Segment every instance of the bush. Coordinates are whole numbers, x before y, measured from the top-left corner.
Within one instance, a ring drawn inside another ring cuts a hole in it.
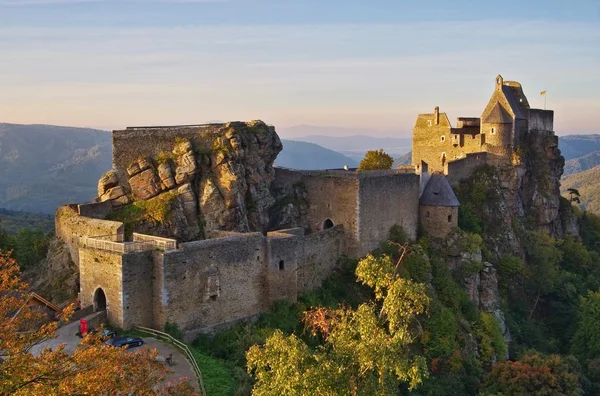
[[[183,340],[183,334],[181,330],[179,329],[178,325],[174,323],[166,322],[164,326],[164,332],[170,335],[174,338],[181,341]]]

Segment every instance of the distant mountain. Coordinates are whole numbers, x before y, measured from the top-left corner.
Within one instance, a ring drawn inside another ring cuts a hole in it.
[[[600,215],[600,166],[597,166],[590,169],[570,175],[561,180],[561,192],[563,196],[568,197],[567,191],[570,187],[578,190],[581,196],[581,208]]]
[[[8,209],[40,213],[53,213],[57,206],[70,202],[87,202],[96,195],[96,184],[101,174],[111,168],[111,134],[105,131],[83,128],[74,128],[43,125],[0,124],[0,207]]]
[[[412,151],[409,151],[409,152],[405,154],[400,157],[394,159],[394,165],[392,166],[396,167],[404,165],[411,165],[412,163]]]
[[[564,176],[565,176],[590,169],[596,166],[600,165],[600,151],[595,151],[589,154],[580,157],[571,159],[566,161],[564,169]]]
[[[359,162],[364,158],[365,153],[369,150],[383,149],[387,153],[393,157],[398,157],[411,150],[412,140],[407,137],[376,137],[384,135],[401,135],[397,132],[354,128],[330,127],[323,127],[303,125],[289,128],[279,128],[284,136],[294,136],[292,140],[314,143],[326,148],[339,152]]]
[[[339,153],[325,148],[315,144],[306,142],[282,139],[283,150],[278,156],[274,165],[288,168],[309,170],[312,169],[322,169],[341,168],[345,165],[352,168],[358,166],[358,162]]]
[[[590,134],[588,135],[568,135],[559,137],[559,147],[563,156],[568,160],[575,158],[581,157],[596,151],[600,151],[600,134]]]

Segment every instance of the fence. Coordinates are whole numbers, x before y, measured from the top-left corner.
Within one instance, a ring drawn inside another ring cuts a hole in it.
[[[166,333],[154,329],[138,326],[134,328],[139,331],[151,334],[160,339],[166,340],[171,343],[183,353],[190,362],[198,378],[200,388],[202,395],[207,396],[205,389],[203,381],[202,373],[195,360],[188,346],[182,342],[174,338],[170,335]]]
[[[157,249],[167,250],[176,249],[176,241],[171,239],[148,236],[140,234],[134,234],[134,241],[130,242],[124,242],[122,234],[116,234],[114,235],[108,235],[89,237],[81,237],[80,242],[83,246],[98,249],[124,254],[134,252],[139,252]]]

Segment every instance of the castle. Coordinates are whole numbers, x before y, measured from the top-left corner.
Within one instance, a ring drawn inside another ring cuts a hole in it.
[[[530,109],[519,83],[505,82],[498,76],[492,97],[481,118],[459,118],[458,127],[452,128],[445,113],[422,114],[418,116],[413,135],[413,166],[396,170],[359,172],[344,170],[300,171],[273,167],[273,162],[282,145],[274,129],[259,121],[165,127],[137,127],[113,132],[113,168],[99,181],[97,201],[90,203],[68,205],[57,209],[56,233],[69,247],[72,259],[80,266],[80,306],[107,311],[109,322],[119,327],[128,329],[138,325],[163,329],[167,323],[177,324],[188,341],[201,332],[212,331],[240,320],[256,317],[277,300],[295,301],[300,293],[317,288],[332,271],[341,256],[361,257],[380,245],[393,225],[401,225],[410,239],[415,240],[419,229],[429,236],[443,238],[458,225],[458,201],[448,180],[459,180],[483,164],[499,165],[510,163],[513,150],[527,133],[538,131],[552,134],[552,111]],[[136,223],[128,222],[141,211],[146,215]]]

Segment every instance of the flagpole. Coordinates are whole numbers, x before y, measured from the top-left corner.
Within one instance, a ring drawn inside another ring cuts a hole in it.
[[[547,90],[544,90],[544,110],[546,110],[546,106],[547,94]]]

